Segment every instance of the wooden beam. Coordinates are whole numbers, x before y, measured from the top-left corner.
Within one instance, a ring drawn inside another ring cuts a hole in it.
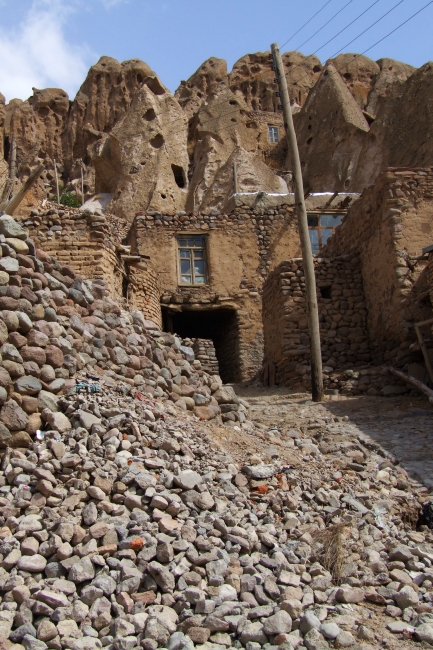
[[[433,404],[433,391],[422,382],[392,367],[388,367],[388,370],[393,374],[406,382],[415,386],[419,390],[425,394],[429,397],[429,402]]]
[[[5,213],[12,216],[14,212],[18,207],[41,173],[44,169],[44,165],[40,164],[33,171],[24,183],[17,193],[5,207],[4,210]]]

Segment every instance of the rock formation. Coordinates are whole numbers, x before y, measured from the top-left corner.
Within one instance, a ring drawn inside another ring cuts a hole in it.
[[[285,180],[276,174],[256,155],[237,146],[233,151],[224,164],[219,167],[206,191],[201,197],[200,208],[205,211],[214,209],[223,210],[229,199],[234,194],[234,166],[236,166],[236,171],[238,187],[238,192],[252,192],[265,191],[271,193],[287,193],[288,189]]]
[[[84,188],[87,198],[100,190],[113,194],[112,208],[131,221],[136,211],[151,207],[165,212],[225,205],[230,176],[225,166],[233,154],[241,165],[239,153],[245,152],[245,185],[269,191],[281,185],[276,174],[286,169],[286,147],[282,114],[269,51],[242,56],[228,73],[225,60],[211,57],[171,95],[147,64],[137,59],[123,62],[104,56],[90,70],[74,101],[70,103],[65,92],[57,89],[36,90],[28,101],[12,100],[6,107],[2,118],[7,157],[11,136],[17,136],[19,162],[18,176],[22,180],[37,162],[45,162],[47,169],[34,191],[41,198],[53,190],[53,157],[57,162],[62,183],[72,183],[81,199],[81,168],[84,175]],[[307,186],[315,191],[362,191],[387,164],[424,165],[432,161],[433,153],[429,138],[424,137],[429,131],[429,116],[423,108],[431,102],[430,77],[423,68],[417,72],[409,65],[385,58],[375,62],[364,56],[349,53],[341,54],[326,63],[326,72],[317,57],[289,51],[282,56],[291,98]],[[150,107],[156,113],[156,121],[142,117]],[[163,137],[154,146],[149,142],[159,134]],[[275,129],[276,139],[270,138],[268,128]],[[262,163],[272,170],[269,176]]]
[[[131,221],[137,212],[149,209],[171,212],[183,208],[186,200],[188,180],[187,129],[186,119],[177,101],[162,85],[156,76],[149,76],[133,97],[130,108],[121,121],[113,128],[109,134],[99,139],[93,148],[92,164],[95,170],[95,192],[112,193],[113,198],[110,208],[118,214]]]
[[[241,94],[249,108],[255,111],[261,111],[274,112],[278,110],[279,99],[276,95],[279,86],[274,82],[275,72],[272,68],[272,60],[269,56],[269,52],[249,54],[236,61],[229,76],[229,85],[232,92]],[[286,69],[287,78],[291,99],[295,104],[303,105],[310,89],[317,79],[322,68],[319,59],[313,55],[307,57],[298,52],[289,52],[282,55],[284,68]]]
[[[87,152],[87,147],[92,144],[103,135],[111,131],[125,114],[129,107],[135,93],[147,78],[155,76],[148,65],[138,59],[131,60],[121,63],[110,57],[104,56],[99,59],[96,65],[91,67],[85,80],[74,99],[69,115],[67,127],[63,135],[63,141],[65,164],[68,172],[74,174],[74,161],[82,159],[87,166],[90,162]]]
[[[193,75],[186,81],[182,81],[175,93],[176,98],[183,109],[188,119],[194,116],[197,112],[202,104],[209,98],[223,90],[228,84],[227,64],[225,60],[212,57],[203,63]]]
[[[369,130],[369,126],[358,105],[334,66],[329,64],[314,87],[300,112],[293,116],[298,139],[305,186],[313,192],[329,191],[330,187],[337,191],[361,191],[363,188],[356,185],[353,178],[357,168],[363,144]],[[292,165],[288,159],[288,168]]]
[[[191,137],[195,144],[192,165],[192,175],[186,207],[190,211],[199,207],[205,194],[210,187],[218,171],[226,162],[235,148],[239,147],[248,152],[256,153],[259,128],[257,123],[250,118],[246,105],[242,98],[233,94],[230,90],[226,89],[217,95],[209,102],[201,107],[194,121],[191,131]]]
[[[371,184],[381,171],[388,166],[410,166],[419,167],[432,165],[433,159],[432,141],[433,135],[433,95],[432,91],[433,73],[433,63],[430,62],[418,69],[403,83],[396,84],[393,95],[381,103],[362,152],[363,170],[359,170],[359,182],[364,186]]]

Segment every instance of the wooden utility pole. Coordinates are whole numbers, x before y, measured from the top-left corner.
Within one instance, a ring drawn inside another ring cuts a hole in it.
[[[16,140],[14,136],[12,136],[10,156],[10,177],[11,185],[10,196],[14,196],[13,195],[15,189],[16,173],[16,157],[17,151]]]
[[[56,162],[54,158],[53,161],[54,167],[55,181],[56,187],[57,203],[60,204],[59,184],[58,180],[58,176]]]
[[[307,307],[310,341],[311,365],[312,398],[316,403],[324,400],[321,352],[319,319],[314,264],[309,235],[307,215],[304,198],[304,193],[300,160],[289,97],[287,82],[278,43],[273,43],[271,47],[283,111],[284,125],[292,164],[292,168],[295,202],[302,253],[306,289]]]
[[[233,165],[233,177],[234,189],[234,193],[237,194],[238,192],[238,184],[237,171],[236,162],[234,162]]]
[[[81,186],[82,200],[82,204],[83,206],[85,202],[84,191],[84,187],[83,168],[83,162],[81,159],[80,163],[81,173]]]

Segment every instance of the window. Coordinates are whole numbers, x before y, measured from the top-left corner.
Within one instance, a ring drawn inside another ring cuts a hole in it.
[[[207,280],[206,263],[206,238],[201,236],[178,237],[179,265],[179,272],[180,284],[191,285],[201,285],[206,284]]]
[[[268,130],[269,140],[272,143],[278,143],[279,139],[278,127],[270,126],[268,126]]]
[[[341,214],[308,214],[308,223],[311,246],[313,255],[317,254],[326,243],[329,238],[333,233],[336,227],[340,225],[345,215]]]

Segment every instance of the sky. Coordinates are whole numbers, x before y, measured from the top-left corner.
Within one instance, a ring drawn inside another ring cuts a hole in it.
[[[248,53],[269,50],[271,42],[278,42],[283,52],[297,49],[306,55],[315,53],[323,62],[340,52],[363,53],[375,60],[384,57],[393,58],[418,67],[433,59],[431,30],[433,22],[433,0],[285,0],[213,0],[0,0],[0,91],[8,101],[15,97],[25,99],[32,94],[32,88],[61,87],[73,99],[91,66],[104,54],[122,61],[136,57],[148,63],[170,90],[174,91],[182,79],[187,79],[207,59],[213,56],[227,60],[229,70],[238,59]],[[376,43],[427,4],[423,11],[380,43]]]

